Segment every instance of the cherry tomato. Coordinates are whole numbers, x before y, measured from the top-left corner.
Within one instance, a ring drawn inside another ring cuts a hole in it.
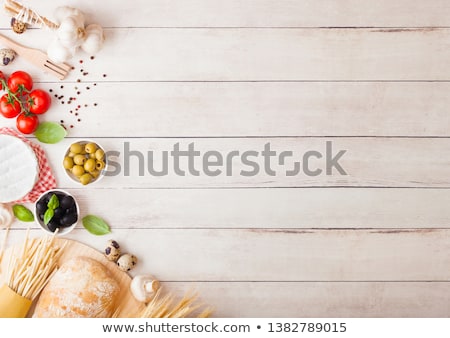
[[[30,112],[36,114],[42,114],[46,112],[49,108],[51,104],[51,97],[46,91],[38,89],[36,89],[30,92],[27,100],[28,102],[28,107]]]
[[[6,77],[3,73],[3,72],[0,71],[0,79],[2,79],[6,84],[7,79],[6,81]],[[0,81],[0,90],[6,89],[4,88],[3,87],[3,83],[4,82]]]
[[[21,113],[17,118],[16,124],[17,128],[21,133],[26,134],[30,134],[34,132],[37,128],[39,124],[39,121],[37,116],[36,115],[28,114]]]
[[[4,94],[0,99],[0,112],[4,117],[9,118],[13,118],[20,114],[21,112],[21,107],[18,101],[11,97],[7,94]]]
[[[13,93],[17,93],[20,89],[25,89],[30,92],[33,86],[33,81],[30,75],[27,73],[23,71],[17,71],[13,73],[9,76],[8,83],[7,83],[9,88]]]

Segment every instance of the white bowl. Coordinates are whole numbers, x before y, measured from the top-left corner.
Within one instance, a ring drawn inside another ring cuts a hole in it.
[[[98,149],[102,149],[105,154],[104,160],[105,166],[100,172],[100,173],[97,178],[95,178],[89,183],[86,186],[99,182],[105,175],[106,170],[108,165],[107,161],[106,152],[104,148],[99,144],[96,142],[92,140],[78,140],[80,141],[75,141],[70,144],[79,143],[82,145],[85,145],[89,143],[93,143],[97,145]],[[77,176],[74,175],[70,170],[66,169],[63,167],[66,174],[70,179],[79,184],[81,184],[81,183]],[[65,157],[69,155],[70,151],[70,146],[69,146],[64,155],[63,162]]]
[[[44,221],[40,217],[38,213],[38,203],[49,194],[56,193],[63,194],[63,195],[72,197],[75,203],[76,208],[77,212],[77,218],[76,222],[69,226],[65,227],[59,227],[58,235],[65,235],[71,232],[76,226],[80,218],[80,209],[75,197],[66,191],[59,189],[53,189],[45,192],[41,195],[35,203],[34,208],[34,213],[36,221],[45,232],[52,234],[54,234],[54,232],[50,230],[48,226],[44,224]]]

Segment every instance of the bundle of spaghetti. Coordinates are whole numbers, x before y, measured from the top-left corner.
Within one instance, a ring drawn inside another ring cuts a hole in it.
[[[22,5],[22,4],[16,1],[12,0],[4,0],[4,9],[13,17],[17,20],[21,22],[40,27],[44,26],[51,29],[57,29],[59,25],[40,15],[31,9]]]
[[[208,307],[204,308],[203,304],[197,302],[198,298],[197,294],[188,291],[178,303],[174,303],[176,297],[170,293],[162,297],[161,289],[159,289],[152,301],[137,315],[142,318],[186,318],[190,317],[205,318],[209,317],[212,313],[212,309]],[[201,312],[197,314],[194,313],[201,310]]]
[[[18,250],[13,251],[10,256],[6,274],[6,284],[0,287],[0,298],[2,301],[0,304],[0,317],[25,317],[27,314],[32,302],[39,294],[57,270],[57,263],[65,245],[59,247],[54,243],[55,235],[43,237],[38,239],[29,239],[29,229],[28,231],[23,246]]]

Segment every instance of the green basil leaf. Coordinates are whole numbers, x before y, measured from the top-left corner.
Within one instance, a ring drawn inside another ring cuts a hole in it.
[[[48,208],[54,210],[59,207],[59,200],[56,194],[52,194],[52,196],[49,201],[47,205]]]
[[[41,122],[38,127],[34,134],[40,142],[50,144],[54,144],[60,142],[67,134],[66,130],[59,124],[54,122]]]
[[[44,224],[47,225],[48,225],[52,218],[53,218],[54,214],[54,210],[49,208],[49,210],[48,208],[44,215]]]
[[[109,225],[102,219],[96,216],[92,215],[86,215],[82,220],[83,225],[88,232],[94,235],[98,236],[107,234],[111,232]]]
[[[34,216],[32,212],[28,209],[22,205],[18,205],[18,204],[13,206],[13,212],[16,218],[21,221],[26,222],[30,222],[34,221]]]

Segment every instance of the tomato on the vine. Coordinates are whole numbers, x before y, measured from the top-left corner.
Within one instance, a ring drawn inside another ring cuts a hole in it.
[[[16,125],[17,128],[21,133],[26,134],[30,134],[34,132],[37,128],[39,124],[39,121],[37,116],[32,114],[21,113],[17,118]]]
[[[2,71],[0,71],[0,90],[4,90],[5,89],[3,85],[4,82],[6,85],[6,77]]]
[[[46,112],[49,108],[51,104],[51,97],[46,91],[38,89],[35,89],[29,93],[27,101],[28,107],[30,112],[34,114],[42,114]]]
[[[9,88],[13,93],[17,93],[21,90],[31,91],[31,90],[33,86],[33,81],[30,75],[27,73],[23,71],[17,71],[13,73],[12,73],[9,78],[7,83]]]
[[[22,110],[19,102],[9,95],[8,94],[4,94],[0,99],[0,114],[4,116],[6,118],[13,118],[17,116],[21,113]]]

